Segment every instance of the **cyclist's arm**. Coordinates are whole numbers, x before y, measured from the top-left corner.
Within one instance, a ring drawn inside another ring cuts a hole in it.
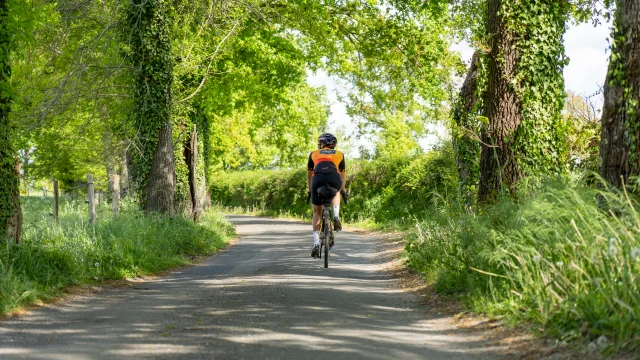
[[[310,153],[308,161],[308,167],[307,165],[308,170],[307,175],[307,182],[309,194],[311,191],[311,184],[313,173],[314,168],[314,164],[312,158]]]
[[[342,183],[342,187],[341,189],[342,191],[346,191],[345,187],[346,185],[346,165],[344,157],[344,153],[343,156],[343,158],[338,167]]]

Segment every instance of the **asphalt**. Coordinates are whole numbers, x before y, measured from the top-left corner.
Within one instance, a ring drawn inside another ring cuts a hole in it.
[[[419,296],[399,290],[394,279],[380,270],[381,261],[374,251],[379,240],[366,235],[347,232],[338,233],[328,269],[323,268],[321,261],[310,257],[312,239],[309,224],[245,216],[230,215],[229,219],[236,224],[239,241],[200,264],[177,271],[167,276],[122,289],[107,289],[96,294],[81,296],[62,304],[35,309],[27,315],[8,319],[0,323],[0,359],[490,359],[499,357],[500,349],[492,346],[478,332],[460,328],[448,317],[429,310]]]

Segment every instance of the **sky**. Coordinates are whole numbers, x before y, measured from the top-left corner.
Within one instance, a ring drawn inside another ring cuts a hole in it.
[[[595,28],[590,22],[570,27],[565,34],[565,53],[571,60],[564,70],[565,84],[565,90],[571,90],[579,94],[591,95],[597,92],[604,83],[608,62],[608,44],[607,39],[610,33],[610,24],[604,23]],[[337,94],[348,94],[348,86],[337,78],[328,76],[325,72],[320,72],[308,74],[308,84],[315,86],[325,85],[327,92],[331,114],[329,118],[329,131],[335,131],[339,128],[344,129],[347,134],[355,134],[357,127],[346,112],[346,107],[337,99]],[[424,138],[420,143],[426,150],[438,142],[439,138],[446,137],[446,129],[442,126],[435,125],[430,127],[431,134]],[[468,63],[473,53],[473,49],[465,43],[452,44],[452,49],[460,52],[463,60]],[[355,146],[351,149],[351,156],[357,156],[357,145],[371,143],[366,140],[358,141],[354,139]]]

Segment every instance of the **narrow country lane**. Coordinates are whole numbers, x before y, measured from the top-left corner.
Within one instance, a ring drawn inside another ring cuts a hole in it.
[[[399,291],[390,277],[379,271],[380,264],[374,252],[375,240],[367,236],[346,232],[339,233],[329,269],[324,269],[320,261],[310,258],[310,233],[308,224],[253,217],[232,215],[229,219],[237,225],[240,241],[198,265],[125,289],[108,289],[92,296],[83,296],[66,303],[34,310],[30,315],[0,321],[0,359],[164,359],[349,359],[368,358],[391,359],[494,359],[499,349],[492,347],[477,333],[456,328],[448,318],[430,314],[419,296]]]

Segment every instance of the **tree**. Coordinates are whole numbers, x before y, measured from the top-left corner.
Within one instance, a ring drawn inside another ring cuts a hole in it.
[[[513,194],[524,176],[563,174],[565,170],[564,162],[566,149],[565,130],[561,112],[564,101],[564,82],[561,71],[568,61],[564,55],[563,36],[570,8],[568,3],[554,0],[520,0],[514,1],[488,0],[487,30],[489,50],[488,55],[487,86],[484,98],[485,112],[488,124],[482,135],[482,146],[480,164],[480,179],[478,197],[480,202],[492,201],[503,187]]]
[[[127,22],[130,31],[130,51],[129,58],[134,69],[134,89],[133,124],[136,132],[135,143],[137,151],[134,152],[137,176],[145,212],[175,213],[174,200],[176,188],[174,149],[172,131],[172,104],[173,58],[170,31],[172,23],[170,9],[171,3],[167,0],[133,0],[128,7]]]
[[[599,171],[601,176],[615,187],[622,187],[632,177],[640,174],[640,15],[640,0],[617,0],[616,5],[613,30],[611,38],[611,53],[608,71],[604,88],[604,106],[601,121],[601,134]]]
[[[0,239],[6,237],[16,243],[20,242],[22,223],[22,216],[20,200],[19,183],[20,164],[17,160],[17,155],[12,143],[14,130],[9,116],[11,111],[12,91],[10,82],[11,78],[11,68],[10,64],[12,44],[12,22],[15,22],[15,14],[11,13],[11,0],[0,0]]]
[[[403,112],[397,111],[394,114],[387,113],[383,122],[381,131],[378,134],[379,136],[376,142],[375,156],[381,158],[386,158],[395,159],[408,157],[417,153],[422,150],[417,140],[413,135],[416,131],[412,128],[412,124],[415,128],[415,123],[412,123]]]
[[[472,57],[468,72],[454,105],[452,112],[453,119],[452,128],[453,141],[452,142],[458,170],[460,189],[466,206],[469,208],[474,201],[474,196],[477,190],[477,185],[479,174],[479,165],[480,143],[478,138],[479,130],[481,125],[478,120],[478,114],[481,102],[482,94],[477,94],[478,84],[478,67],[479,58],[477,50]]]

